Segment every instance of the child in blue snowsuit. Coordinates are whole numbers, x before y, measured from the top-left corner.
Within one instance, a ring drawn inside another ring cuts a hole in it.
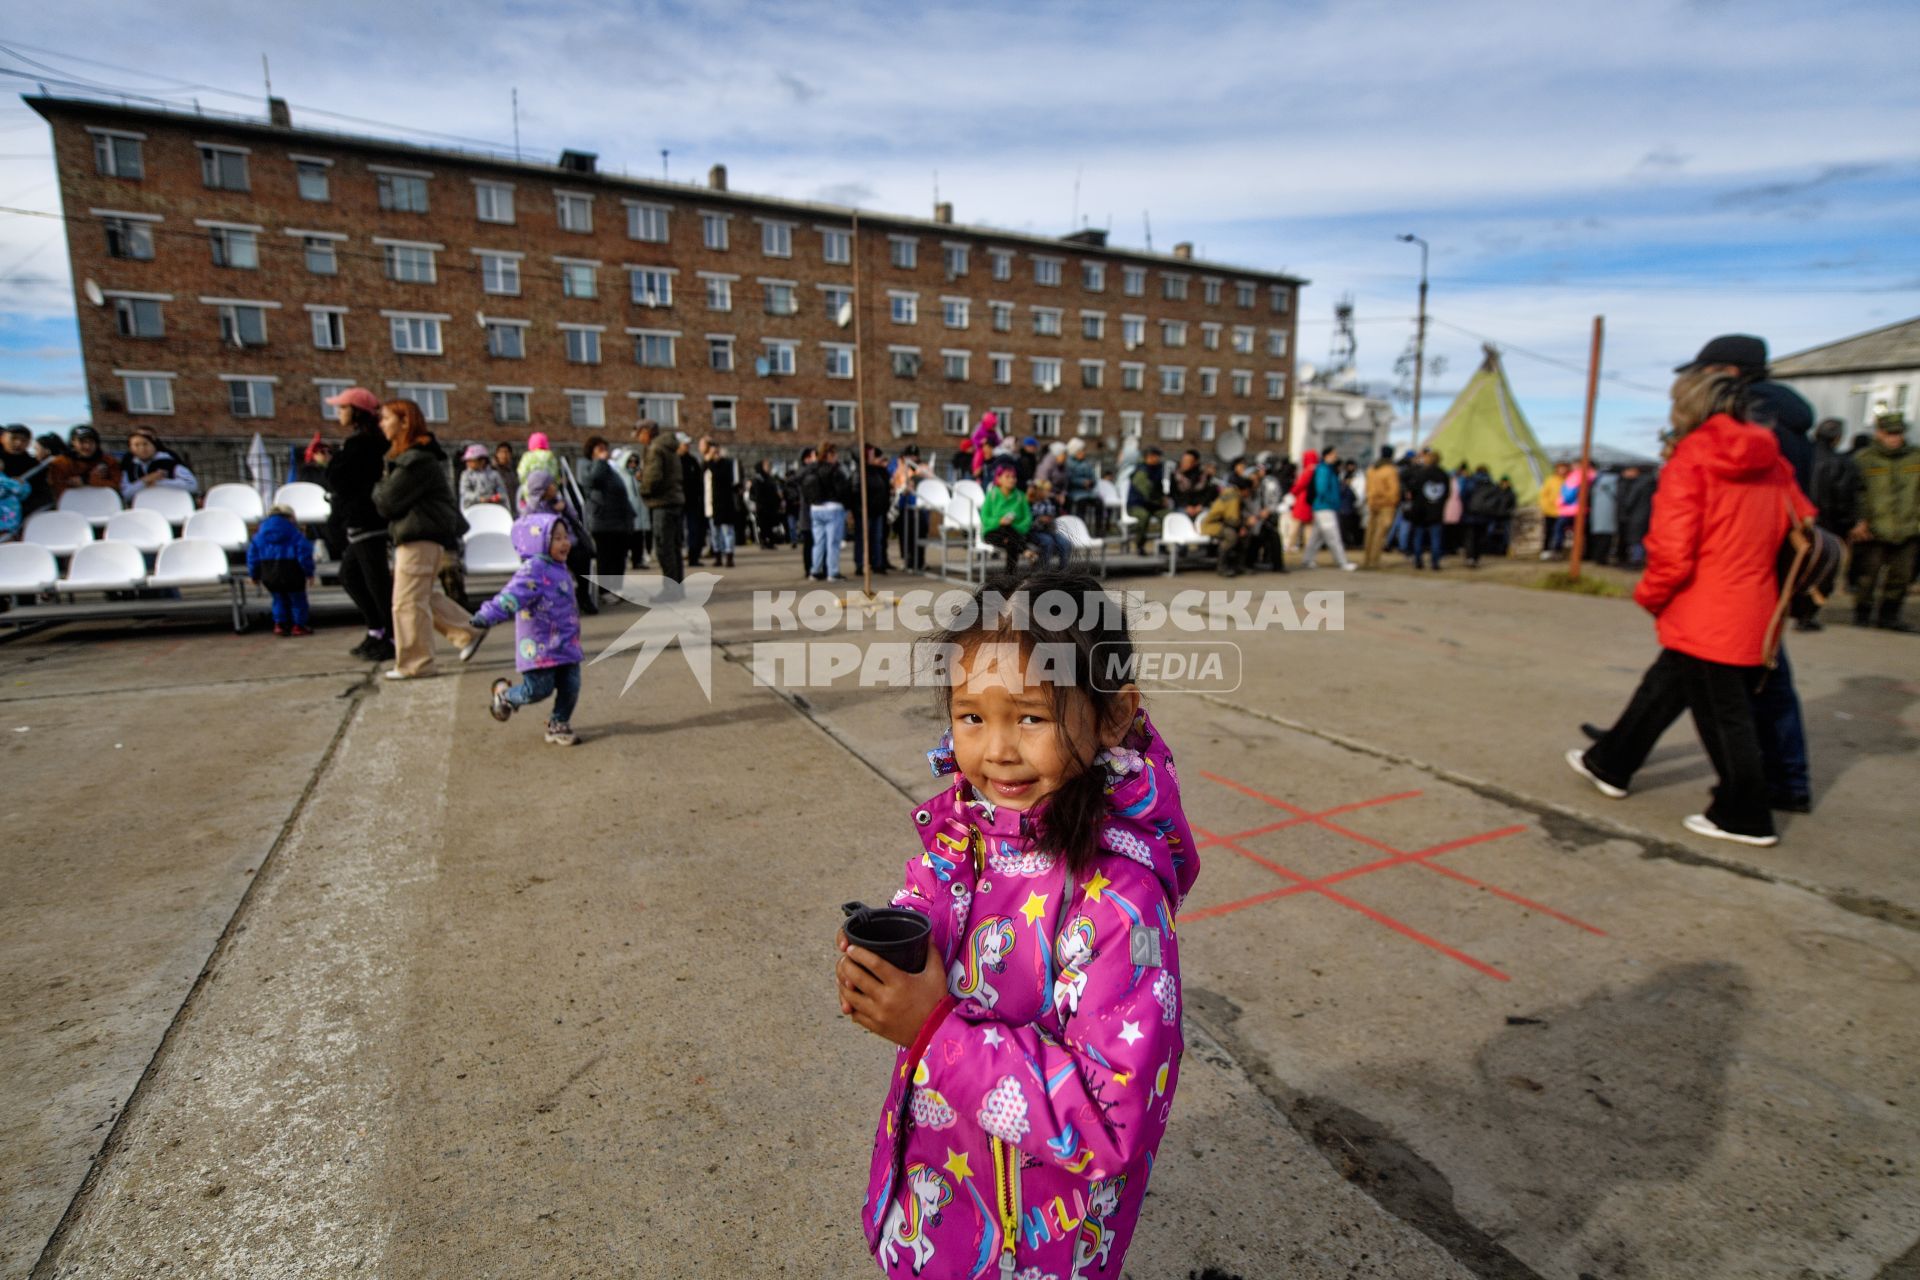
[[[271,509],[247,546],[247,569],[249,578],[267,589],[271,595],[275,636],[304,636],[312,634],[306,588],[316,574],[312,545],[295,523],[292,509],[278,504]]]

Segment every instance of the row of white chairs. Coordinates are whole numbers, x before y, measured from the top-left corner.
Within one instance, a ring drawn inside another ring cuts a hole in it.
[[[65,490],[57,497],[56,510],[85,520],[97,529],[104,526],[115,516],[129,509],[155,512],[176,528],[184,526],[198,510],[218,510],[232,513],[248,525],[259,524],[269,505],[284,505],[293,510],[296,521],[303,525],[324,524],[330,513],[330,497],[322,486],[310,482],[291,482],[278,487],[270,504],[264,503],[258,490],[249,484],[233,483],[218,484],[208,491],[199,508],[191,494],[182,489],[159,487],[137,490],[130,505],[123,504],[119,492],[107,487],[84,487]]]
[[[129,543],[145,553],[154,554],[176,538],[172,525],[157,511],[138,507],[112,514],[97,533],[91,522],[75,513],[63,510],[40,511],[27,518],[19,541],[44,547],[57,557],[70,557],[83,547],[98,541]],[[249,540],[248,528],[242,518],[230,511],[215,508],[193,511],[185,522],[179,537],[212,541],[231,553],[245,550]]]
[[[47,590],[64,594],[228,585],[235,631],[245,629],[242,588],[229,564],[227,550],[211,539],[188,537],[164,543],[150,572],[142,549],[132,542],[112,540],[86,543],[75,549],[65,574],[61,574],[51,549],[26,542],[0,544],[0,595],[34,597]]]

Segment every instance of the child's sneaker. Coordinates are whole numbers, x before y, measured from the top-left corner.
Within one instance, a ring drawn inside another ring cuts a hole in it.
[[[512,683],[505,679],[498,679],[491,685],[490,713],[495,720],[504,723],[509,719],[515,708],[506,698],[506,694],[512,687]]]
[[[566,746],[576,745],[577,739],[569,724],[550,720],[546,728],[545,741],[550,744]]]
[[[290,631],[290,635],[297,637],[309,636],[315,633],[311,627],[304,625],[294,625]]]

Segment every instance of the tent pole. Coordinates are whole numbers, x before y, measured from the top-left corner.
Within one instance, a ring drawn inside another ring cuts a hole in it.
[[[1585,548],[1586,520],[1591,485],[1590,462],[1603,336],[1604,316],[1596,316],[1594,320],[1582,440],[1578,476],[1579,481],[1572,549],[1570,555],[1568,574],[1570,580],[1578,581]]]

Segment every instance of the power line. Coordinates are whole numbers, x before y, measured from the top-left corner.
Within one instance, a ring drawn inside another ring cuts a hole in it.
[[[1564,359],[1547,355],[1473,331],[1429,314],[1430,321],[1492,346],[1504,352],[1511,352],[1582,375],[1588,372],[1586,367]],[[1651,386],[1628,379],[1618,373],[1603,370],[1602,377],[1619,385],[1663,397],[1669,395],[1669,389]]]

